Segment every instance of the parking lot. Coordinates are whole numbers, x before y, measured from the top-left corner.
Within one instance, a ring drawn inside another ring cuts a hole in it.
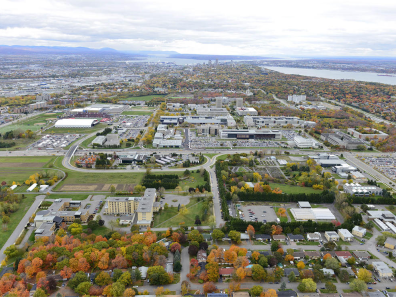
[[[396,158],[390,157],[365,157],[364,160],[365,163],[371,166],[385,175],[389,178],[395,180],[396,178]],[[363,161],[361,156],[360,160],[361,159]]]
[[[80,134],[63,134],[59,135],[46,135],[44,136],[39,140],[32,144],[32,147],[39,148],[37,149],[46,148],[63,148],[67,146],[76,140],[80,137]]]
[[[240,209],[241,213],[242,211],[241,218],[247,221],[255,221],[262,222],[266,219],[266,222],[275,222],[277,218],[277,217],[274,210],[271,206],[257,205],[251,205],[247,206],[241,206]]]
[[[137,116],[120,116],[119,119],[119,126],[123,128],[141,128],[145,127],[148,121],[149,117],[148,115],[141,115]]]

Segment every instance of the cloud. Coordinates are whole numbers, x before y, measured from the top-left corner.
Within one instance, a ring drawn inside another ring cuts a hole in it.
[[[389,1],[348,0],[296,1],[263,1],[203,0],[199,1],[171,0],[120,0],[116,1],[92,0],[35,0],[3,0],[0,12],[0,44],[15,45],[51,45],[84,46],[97,48],[110,47],[120,50],[174,50],[183,53],[210,54],[279,55],[374,55],[391,56],[396,54],[396,21],[394,17],[396,13],[396,3]]]

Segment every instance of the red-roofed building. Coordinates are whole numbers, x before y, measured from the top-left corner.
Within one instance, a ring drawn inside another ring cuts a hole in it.
[[[232,268],[220,268],[219,271],[219,275],[222,276],[231,276],[234,272],[234,268],[230,267]]]
[[[352,254],[348,251],[335,251],[335,255],[338,257],[348,258],[352,257]]]

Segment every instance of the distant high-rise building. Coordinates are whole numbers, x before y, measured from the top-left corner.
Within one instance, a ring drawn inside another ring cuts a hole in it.
[[[47,101],[51,99],[51,95],[46,93],[41,94],[43,95],[37,95],[36,98],[36,102],[43,102]]]
[[[301,102],[306,101],[306,95],[289,95],[288,97],[288,101],[296,103],[300,103]]]
[[[216,108],[222,108],[222,98],[220,97],[221,98],[216,98]]]
[[[210,59],[208,62],[209,67],[210,66],[212,65],[212,61]]]
[[[243,107],[243,98],[236,98],[236,107],[238,108],[239,107]]]
[[[215,65],[218,66],[218,59],[216,59]]]

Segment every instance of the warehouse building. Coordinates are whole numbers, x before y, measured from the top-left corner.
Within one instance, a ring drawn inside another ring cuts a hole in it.
[[[226,129],[222,129],[224,130],[220,130],[220,137],[224,139],[247,139],[245,140],[252,139],[262,139],[275,140],[279,140],[283,137],[282,136],[281,132],[277,130],[242,130]]]
[[[374,269],[378,274],[380,277],[384,277],[386,278],[391,277],[393,276],[393,272],[384,262],[380,261],[370,263],[374,266]]]
[[[339,229],[338,232],[338,234],[343,241],[352,241],[354,237],[349,231],[350,230],[344,229]]]
[[[255,126],[259,127],[270,126],[282,126],[291,125],[294,127],[313,127],[317,124],[316,123],[311,121],[306,121],[301,119],[297,117],[289,117],[281,116],[277,117],[267,116],[245,116],[244,119],[245,124],[250,127]]]
[[[252,115],[256,115],[258,114],[257,110],[251,107],[237,107],[236,109],[236,113],[240,116]]]
[[[55,128],[90,128],[99,123],[96,119],[59,119],[55,124]]]
[[[301,148],[315,148],[319,147],[319,143],[315,140],[311,138],[306,138],[299,136],[295,136],[293,140],[296,147]]]
[[[373,194],[378,196],[382,195],[383,190],[379,187],[370,185],[366,186],[363,186],[358,183],[353,183],[349,184],[344,184],[343,186],[344,192],[353,196],[368,196],[373,195]]]
[[[336,219],[333,213],[327,208],[291,208],[290,210],[292,214],[296,221],[306,221],[310,220],[315,221],[331,221]]]

